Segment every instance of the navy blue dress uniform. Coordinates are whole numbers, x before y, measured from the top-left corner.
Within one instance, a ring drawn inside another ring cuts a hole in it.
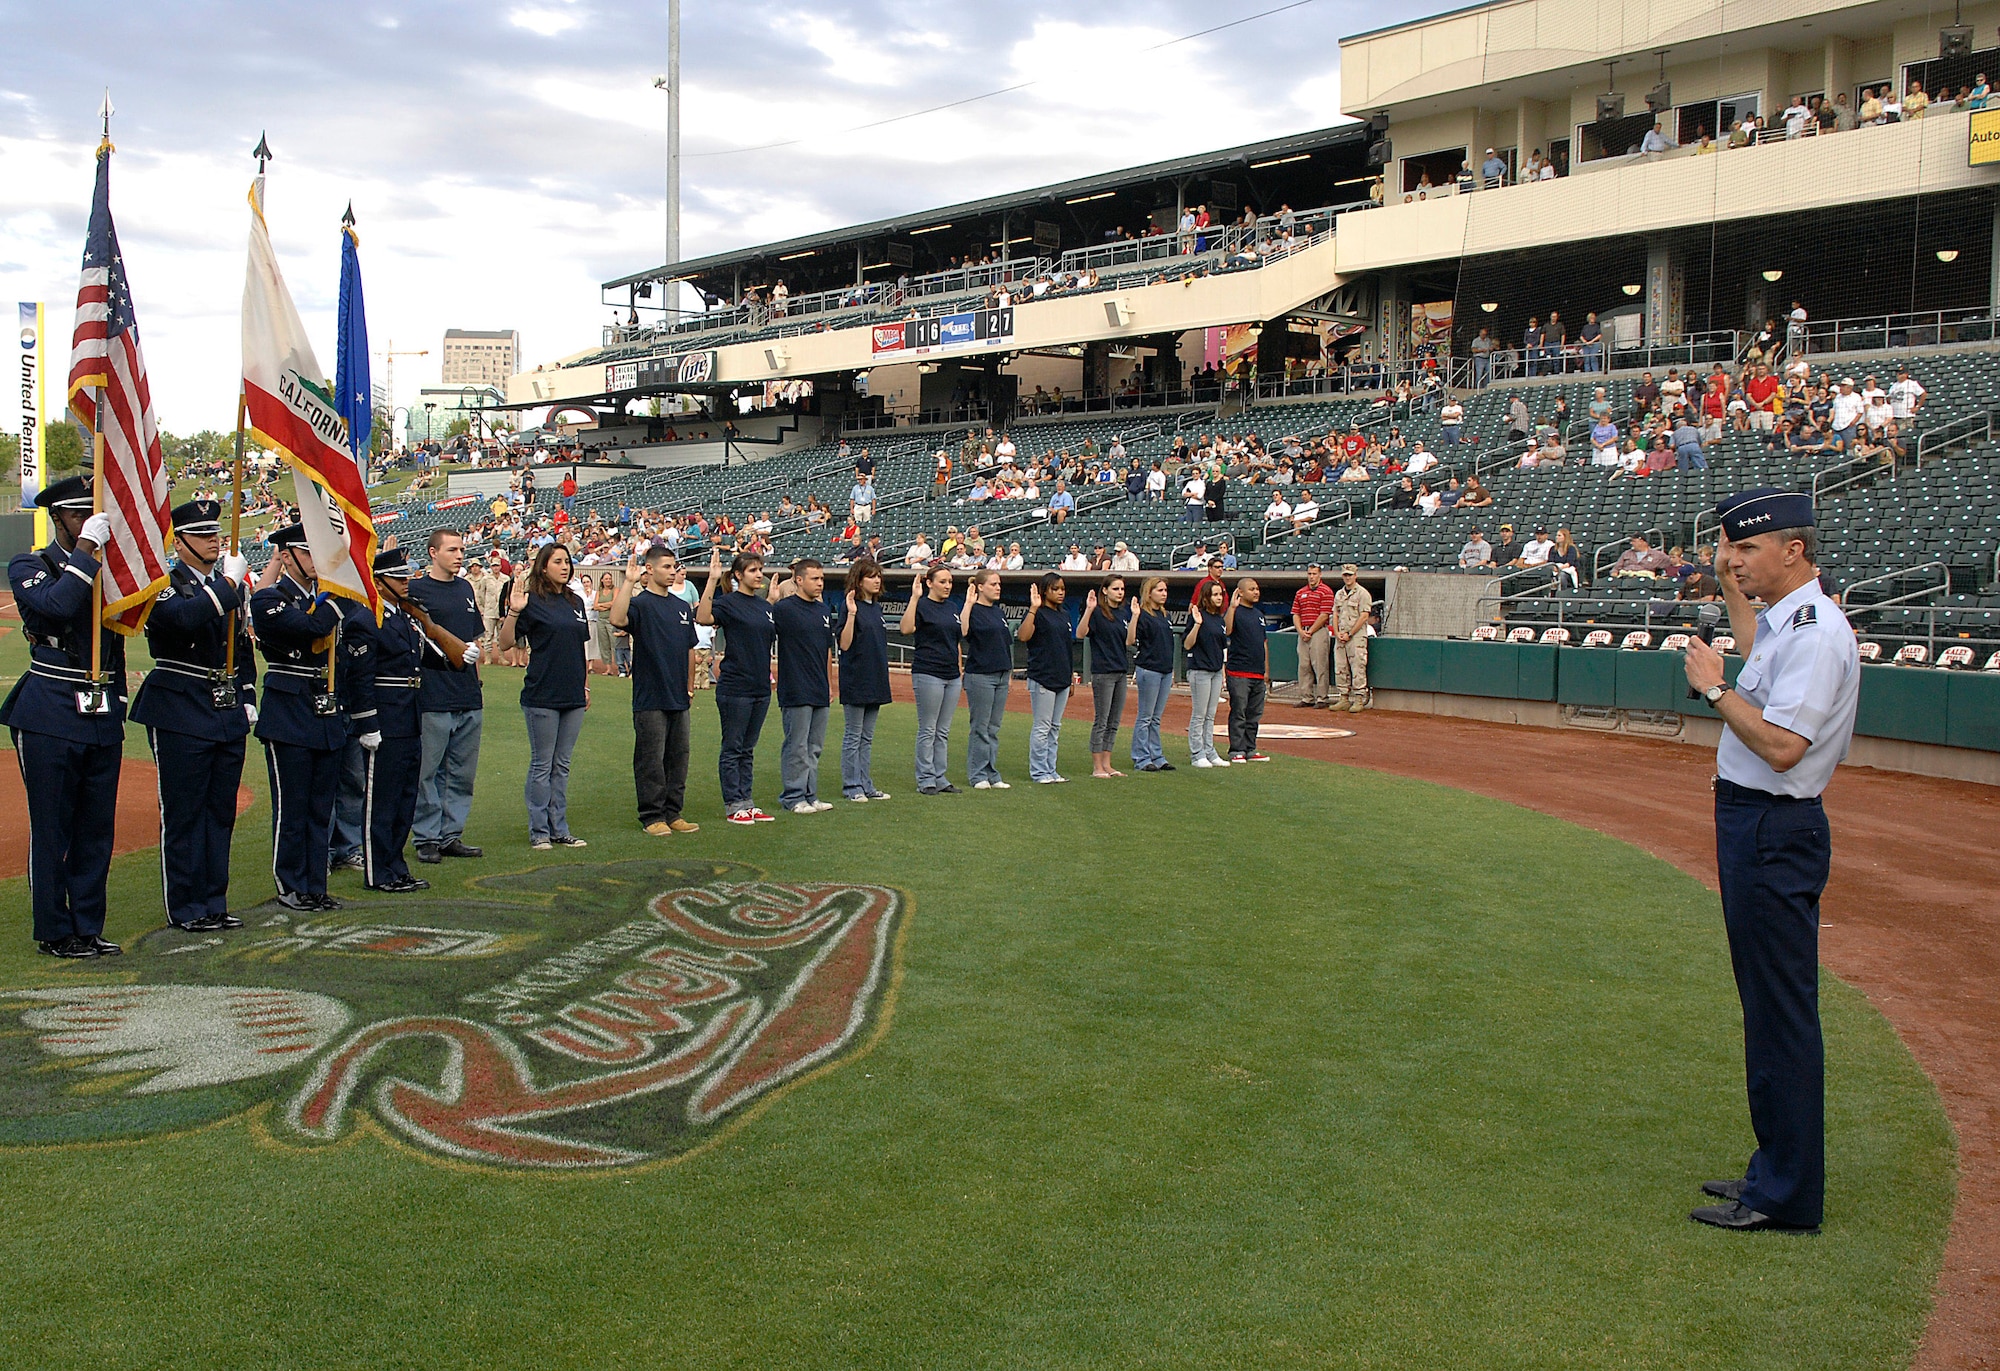
[[[1733,690],[1768,721],[1807,740],[1799,762],[1779,773],[1725,726],[1718,752],[1715,807],[1719,883],[1734,973],[1742,1005],[1747,1095],[1757,1146],[1741,1181],[1710,1182],[1703,1188],[1729,1202],[1695,1212],[1694,1218],[1726,1227],[1818,1228],[1824,1201],[1824,1051],[1818,1008],[1819,899],[1830,873],[1830,829],[1819,797],[1849,749],[1858,705],[1860,674],[1856,636],[1814,575],[1759,612],[1753,640]],[[1731,497],[1716,507],[1725,533],[1733,540],[1815,524],[1809,496],[1759,488]]]
[[[11,558],[8,573],[30,651],[30,667],[0,705],[0,720],[11,732],[26,795],[30,833],[29,881],[35,940],[44,954],[81,959],[122,951],[103,938],[108,870],[112,855],[126,703],[123,638],[93,622],[93,587],[101,564],[74,540],[67,551],[61,534],[48,547]],[[91,476],[85,473],[48,486],[35,501],[59,522],[88,515],[93,507]],[[101,635],[101,675],[94,684],[90,675],[92,631]]]
[[[130,718],[146,727],[158,777],[164,898],[170,926],[200,932],[242,926],[226,909],[236,802],[255,703],[256,669],[246,625],[247,593],[216,565],[205,572],[177,560],[147,619],[146,634],[155,665],[131,699]],[[176,535],[219,535],[220,503],[199,499],[174,508],[170,515]],[[236,642],[232,669],[229,642],[233,622]]]
[[[256,643],[266,662],[262,704],[254,732],[264,745],[271,788],[273,823],[273,872],[282,905],[303,911],[339,908],[326,891],[328,841],[341,750],[348,739],[348,725],[328,678],[341,615],[331,596],[306,588],[287,574],[251,595],[251,615]],[[295,523],[268,536],[274,552],[306,542],[303,528]]]
[[[415,813],[422,754],[420,697],[422,660],[428,639],[412,617],[386,600],[380,625],[367,605],[350,604],[341,641],[340,679],[351,729],[365,749],[361,831],[364,878],[369,888],[400,893],[426,889],[430,883],[411,877],[404,851]],[[397,549],[378,553],[373,566],[378,577],[407,578],[411,573],[404,551]]]

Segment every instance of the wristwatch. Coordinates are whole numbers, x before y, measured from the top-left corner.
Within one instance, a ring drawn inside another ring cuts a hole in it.
[[[1703,693],[1703,697],[1711,707],[1718,703],[1723,694],[1730,690],[1730,686],[1725,683],[1707,688]]]

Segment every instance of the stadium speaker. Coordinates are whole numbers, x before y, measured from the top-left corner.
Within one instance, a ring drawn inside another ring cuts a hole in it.
[[[1946,58],[1968,56],[1972,51],[1973,30],[1971,26],[1963,25],[1955,25],[1942,28],[1939,34],[1939,55]]]
[[[1390,126],[1390,116],[1385,112],[1380,112],[1370,117],[1369,124],[1370,131],[1377,135],[1385,134]]]
[[[781,347],[769,346],[764,349],[764,356],[768,369],[775,372],[784,370],[789,364],[790,359],[787,351]]]
[[[1107,322],[1110,326],[1120,328],[1130,326],[1134,318],[1134,311],[1129,300],[1113,299],[1105,302],[1104,306]]]
[[[1596,118],[1599,123],[1621,119],[1624,115],[1624,98],[1622,94],[1615,92],[1600,93],[1596,98]]]
[[[1663,81],[1649,92],[1646,98],[1647,107],[1655,115],[1663,114],[1672,109],[1673,103],[1670,83]]]
[[[1367,151],[1366,160],[1370,166],[1384,166],[1393,160],[1392,141],[1385,136],[1372,141]]]

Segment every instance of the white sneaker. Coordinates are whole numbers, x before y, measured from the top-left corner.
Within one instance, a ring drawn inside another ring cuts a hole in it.
[[[1204,757],[1192,760],[1191,767],[1198,769],[1208,769],[1214,765]]]
[[[991,788],[990,782],[982,780],[973,784],[972,788],[976,790],[985,790]]]
[[[869,796],[865,794],[858,794],[845,797],[851,802],[860,803],[868,802]]]
[[[1010,784],[1003,780],[990,783],[990,789],[1000,790],[1011,789]]]
[[[799,802],[789,806],[789,812],[799,815],[807,815],[819,812],[815,804],[811,802]]]
[[[831,810],[834,806],[830,802],[817,801],[813,801],[813,807],[816,812],[823,812]]]

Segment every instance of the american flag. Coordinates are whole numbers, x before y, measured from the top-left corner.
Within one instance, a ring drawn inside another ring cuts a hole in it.
[[[100,147],[77,306],[67,393],[69,408],[84,429],[95,434],[96,471],[111,524],[111,540],[103,556],[104,623],[127,635],[140,632],[158,592],[168,583],[165,549],[170,529],[170,490],[129,288],[109,206],[109,143]]]

